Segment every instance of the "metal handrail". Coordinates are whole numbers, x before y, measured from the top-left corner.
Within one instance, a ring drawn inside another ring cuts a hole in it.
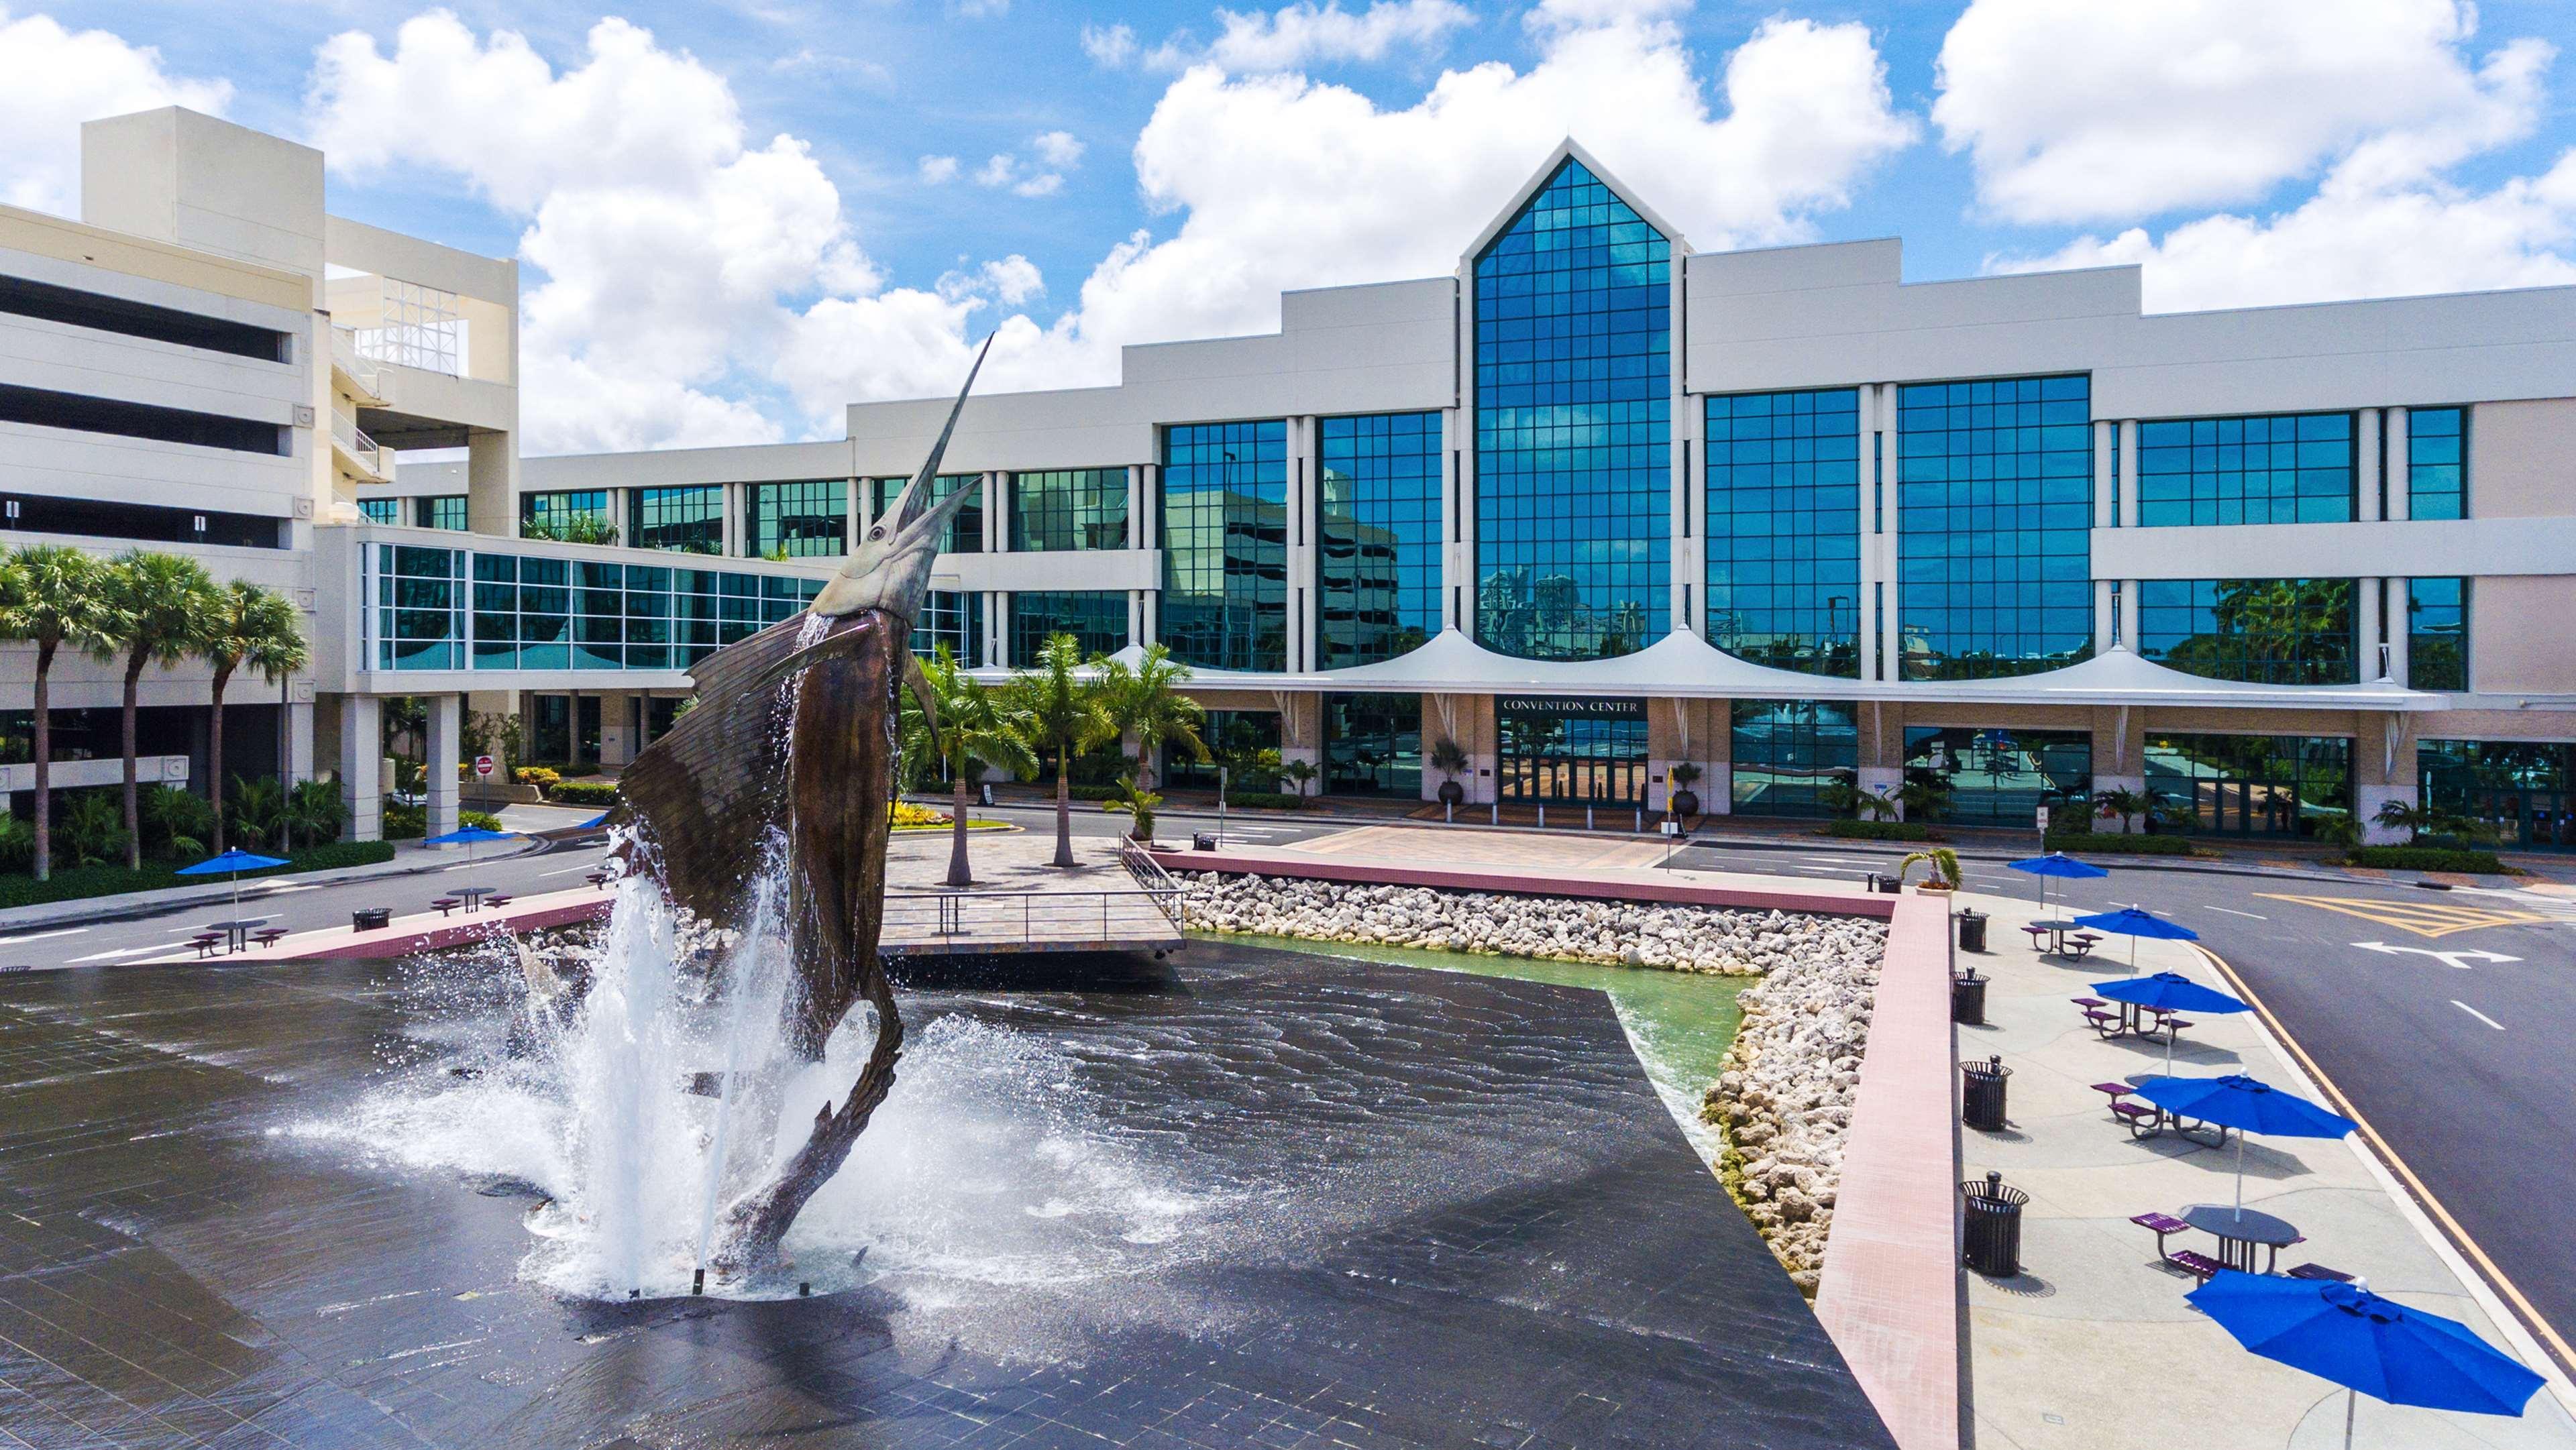
[[[1143,847],[1131,838],[1121,840],[1119,851],[1120,862],[1143,889],[1160,897],[1168,897],[1170,904],[1165,913],[1177,929],[1186,930],[1186,906],[1187,888],[1179,882]]]
[[[1177,900],[1182,890],[1175,882],[1171,887],[1080,891],[1012,892],[895,892],[886,894],[880,921],[890,951],[902,952],[903,944],[891,938],[914,935],[903,928],[927,928],[914,937],[953,938],[967,935],[992,944],[1103,941],[1151,934],[1148,923],[1173,931],[1179,930]]]

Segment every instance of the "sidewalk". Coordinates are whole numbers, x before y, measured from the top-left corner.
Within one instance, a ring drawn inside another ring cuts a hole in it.
[[[2023,1216],[2019,1276],[1997,1280],[1965,1274],[1976,1444],[2027,1450],[2163,1450],[2186,1439],[2194,1450],[2268,1450],[2340,1444],[2346,1396],[2324,1381],[2249,1354],[2183,1300],[2195,1280],[2159,1262],[2153,1235],[2127,1221],[2133,1214],[2232,1201],[2236,1150],[2203,1148],[2169,1136],[2133,1141],[2089,1084],[2162,1069],[2163,1049],[2134,1039],[2100,1041],[2069,1002],[2093,981],[2128,975],[2127,941],[2115,938],[2084,962],[2039,956],[2018,929],[2036,916],[2029,901],[1965,892],[1957,904],[1991,913],[1987,955],[1959,957],[1990,976],[1985,1025],[1957,1029],[1962,1059],[2002,1058],[2010,1076],[2007,1131],[1962,1130],[1963,1178],[1976,1181],[1992,1170],[2031,1197]],[[2489,1342],[2549,1374],[2552,1368],[2359,1142],[2253,1137],[2244,1146],[2246,1204],[2291,1220],[2308,1240],[2282,1253],[2281,1267],[2312,1260],[2364,1278],[2375,1292],[2467,1323]],[[2394,1407],[2363,1397],[2354,1443],[2431,1450],[2453,1447],[2576,1447],[2576,1426],[2563,1403],[2544,1388],[2520,1420]],[[2283,1056],[2255,1015],[2200,1016],[2175,1049],[2175,1072],[2197,1076],[2239,1071],[2315,1099],[2319,1092]],[[2138,949],[2138,971],[2173,970],[2225,991],[2228,985],[2188,943],[2144,941]],[[2187,1233],[2167,1246],[2210,1251],[2212,1240]]]
[[[217,876],[201,884],[0,909],[0,932],[125,920],[209,905],[229,905],[235,897],[230,881]],[[462,847],[424,847],[415,842],[398,843],[393,860],[369,865],[243,879],[239,898],[245,907],[288,888],[294,890],[442,870],[467,859]],[[497,862],[544,848],[533,842],[514,848],[490,846],[478,851],[475,860]]]

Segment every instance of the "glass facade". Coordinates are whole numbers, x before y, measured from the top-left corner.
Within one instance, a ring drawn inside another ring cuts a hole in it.
[[[1320,487],[1317,492],[1318,592],[1318,668],[1332,669],[1392,659],[1426,642],[1441,628],[1441,420],[1436,412],[1322,418],[1319,423]]]
[[[1499,798],[1505,803],[1635,807],[1645,802],[1649,768],[1648,723],[1642,699],[1535,700],[1504,697],[1495,702],[1499,748],[1496,774]]]
[[[1670,473],[1670,243],[1577,160],[1567,159],[1475,261],[1476,635],[1488,648],[1531,659],[1591,659],[1630,653],[1660,638],[1669,627]]]
[[[468,500],[465,495],[424,497],[416,500],[415,522],[421,527],[464,532],[468,527]]]
[[[749,484],[744,489],[747,550],[755,557],[774,558],[836,556],[848,551],[849,488],[843,480],[814,480]]]
[[[2469,687],[2469,580],[2458,577],[2428,577],[2407,580],[2408,679],[2406,683],[2419,690],[2466,691]]]
[[[2576,745],[2552,742],[2420,740],[2416,751],[2423,802],[2446,813],[2483,821],[2496,829],[2503,845],[2524,849],[2576,851]]]
[[[1010,548],[1016,552],[1126,549],[1129,508],[1128,474],[1124,467],[1024,472],[1013,476],[1011,485]]]
[[[1899,391],[1898,501],[1899,549],[1897,600],[1903,680],[1941,680],[2014,676],[2063,667],[2090,657],[2093,628],[2090,568],[2092,430],[2087,376],[2065,376],[1903,386]]]
[[[2416,520],[2455,520],[2467,517],[2466,409],[2456,407],[2412,409],[2408,416],[2408,458],[2409,518]]]
[[[2350,521],[2353,517],[2356,482],[2353,414],[2328,413],[2142,422],[2138,431],[2138,514],[2141,527]]]
[[[1034,668],[1049,637],[1058,632],[1074,634],[1085,657],[1114,654],[1129,642],[1129,601],[1125,591],[1031,591],[1011,594],[1009,665],[1014,668]]]
[[[1281,745],[1281,716],[1267,711],[1209,710],[1198,732],[1211,757],[1199,762],[1183,745],[1165,743],[1159,781],[1165,786],[1214,792],[1218,789],[1220,767],[1226,771],[1228,791],[1278,791],[1276,763]]]
[[[1328,694],[1323,701],[1324,733],[1322,791],[1333,795],[1379,796],[1412,799],[1420,796],[1422,767],[1421,696],[1409,694]]]
[[[631,499],[632,524],[629,536],[635,547],[707,554],[723,553],[723,488],[719,484],[634,489]]]
[[[2349,684],[2360,677],[2352,579],[2290,579],[2286,580],[2140,581],[2137,650],[2142,656],[2184,672],[2209,678],[2286,685]]]
[[[366,521],[374,524],[397,525],[402,522],[404,500],[397,498],[363,498],[358,501],[359,510]]]
[[[926,659],[932,657],[940,645],[945,644],[958,662],[968,668],[982,668],[986,662],[984,650],[985,624],[984,595],[979,592],[932,590],[926,594],[920,615],[908,642],[911,652]]]
[[[949,553],[983,552],[983,518],[986,501],[979,489],[975,498],[964,504],[952,518],[942,551]],[[871,520],[884,518],[909,482],[909,478],[879,478],[871,481],[872,497]],[[934,475],[929,503],[936,505],[961,489],[977,483],[983,475],[970,473]]]
[[[681,567],[645,566],[469,550],[379,545],[370,552],[368,572],[377,606],[371,652],[376,669],[685,669],[716,649],[799,612],[820,588],[820,581]]]
[[[617,529],[608,491],[603,489],[522,493],[521,498],[521,531],[524,537],[566,537],[582,530],[601,530],[612,543]]]
[[[1175,658],[1194,667],[1229,670],[1284,670],[1287,666],[1287,459],[1285,422],[1274,420],[1179,426],[1166,428],[1160,521],[1166,568],[1159,637]]]
[[[1858,395],[1855,389],[1710,397],[1706,402],[1706,543],[1705,637],[1715,647],[1757,663],[1809,673],[1857,678],[1859,670],[1860,561]]]
[[[2202,734],[2149,734],[2144,741],[2147,794],[2167,813],[2166,820],[2190,832],[2292,838],[2313,835],[2318,821],[2352,814],[2351,740],[2341,738]]]
[[[2088,732],[1956,727],[1907,727],[1904,772],[1908,783],[1936,784],[1946,791],[1939,819],[2027,827],[2035,826],[2038,807],[2049,806],[2053,821],[2083,825],[2090,817],[2092,740]]]
[[[1836,814],[1827,804],[1826,793],[1835,783],[1857,784],[1858,733],[1852,704],[1822,701],[1737,699],[1731,702],[1732,809],[1735,815],[1821,817]]]

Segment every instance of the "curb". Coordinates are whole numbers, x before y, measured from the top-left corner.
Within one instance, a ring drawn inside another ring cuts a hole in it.
[[[39,911],[54,907],[77,907],[80,899],[0,910],[0,932],[100,924],[146,918],[232,902],[233,894],[228,886],[185,897],[162,897],[145,903],[130,899],[135,893],[89,899],[105,903],[121,903],[90,912],[12,920],[8,911]],[[371,880],[400,878],[444,870],[462,862],[461,857],[392,868],[343,868],[341,872],[322,871],[259,877],[256,881],[292,881],[300,885],[329,886]],[[530,837],[536,844],[527,849],[477,858],[477,864],[544,854],[559,842],[545,837]]]

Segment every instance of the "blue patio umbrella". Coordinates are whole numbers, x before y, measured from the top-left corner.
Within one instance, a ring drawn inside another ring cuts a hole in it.
[[[2135,969],[2136,939],[2197,940],[2197,933],[2186,927],[2164,920],[2133,906],[2115,912],[2076,917],[2073,923],[2079,927],[2132,937],[2131,968]]]
[[[218,855],[190,866],[178,869],[174,874],[191,876],[200,875],[228,874],[232,877],[233,909],[238,912],[238,872],[245,870],[261,870],[292,864],[285,859],[265,856],[231,848]]]
[[[2135,1096],[2176,1115],[2238,1130],[2235,1208],[2242,1213],[2243,1133],[2258,1132],[2274,1136],[2340,1138],[2354,1131],[2356,1123],[2292,1093],[2273,1087],[2247,1075],[2236,1074],[2213,1078],[2194,1078],[2157,1075],[2135,1080]]]
[[[2042,889],[2041,902],[2043,917],[2047,911],[2047,883],[2049,878],[2102,878],[2110,874],[2107,869],[2094,866],[2059,852],[2052,852],[2046,855],[2008,863],[2008,868],[2038,876]]]
[[[587,830],[597,828],[605,825],[608,819],[608,813],[602,813],[581,824],[577,829]]]
[[[2345,1444],[2350,1446],[2358,1392],[2388,1403],[2498,1415],[2520,1415],[2543,1380],[2539,1374],[2499,1352],[2460,1322],[2407,1307],[2368,1291],[2366,1285],[2315,1281],[2224,1271],[2185,1297],[2250,1351],[2348,1388]]]
[[[2208,1014],[2232,1014],[2251,1010],[2250,1005],[2226,993],[2200,985],[2176,973],[2162,972],[2154,974],[2091,984],[2093,990],[2109,999],[2169,1012],[2187,1011]],[[2167,1031],[2166,1073],[2172,1072],[2173,1032]]]
[[[427,839],[423,844],[468,844],[468,862],[472,862],[474,845],[483,842],[516,838],[517,833],[492,830],[477,826],[470,826]]]

